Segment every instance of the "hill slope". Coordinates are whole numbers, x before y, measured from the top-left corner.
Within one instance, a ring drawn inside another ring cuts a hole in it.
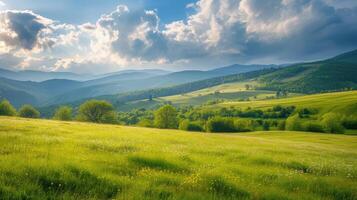
[[[278,105],[287,106],[294,106],[302,108],[314,108],[319,110],[319,114],[323,114],[328,112],[339,113],[346,115],[356,115],[357,111],[357,91],[349,91],[345,92],[340,92],[319,94],[299,96],[295,97],[278,99],[266,100],[262,100],[243,102],[227,102],[211,106],[205,108],[210,109],[217,107],[237,107],[245,109],[247,107],[260,109],[271,108]]]
[[[0,117],[0,193],[3,198],[10,199],[32,198],[37,199],[55,198],[64,199],[143,199],[214,199],[342,199],[351,200],[356,198],[357,154],[357,137],[338,135],[286,132],[261,132],[246,134],[200,134],[169,130],[163,130],[116,126],[42,120],[31,120]]]
[[[334,91],[348,88],[357,89],[357,50],[346,53],[328,60],[310,63],[297,64],[289,67],[283,68],[273,73],[260,77],[260,81],[263,85],[263,89],[277,90],[281,89],[293,92],[310,93],[315,93],[325,91]]]

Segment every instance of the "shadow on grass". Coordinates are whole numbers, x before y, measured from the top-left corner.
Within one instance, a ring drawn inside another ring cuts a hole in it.
[[[131,163],[138,167],[143,168],[148,168],[158,170],[176,172],[186,172],[190,171],[186,168],[178,165],[159,158],[152,158],[137,156],[132,156],[128,158],[130,162]]]
[[[110,199],[115,197],[122,189],[120,185],[104,178],[101,178],[86,170],[73,167],[67,167],[62,170],[42,170],[39,168],[33,169],[33,168],[26,170],[20,175],[14,175],[13,178],[16,179],[12,183],[0,184],[0,199],[46,199],[50,197],[54,199]]]

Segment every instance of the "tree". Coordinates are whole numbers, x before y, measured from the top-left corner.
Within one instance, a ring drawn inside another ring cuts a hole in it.
[[[237,131],[235,126],[234,121],[232,118],[215,117],[210,119],[209,119],[206,124],[206,128],[207,132],[235,132]]]
[[[10,102],[6,100],[2,100],[0,103],[0,116],[15,116],[16,114],[16,109],[12,106]]]
[[[78,117],[77,115],[78,120],[83,121],[98,123],[113,123],[117,120],[115,120],[116,116],[113,105],[106,101],[96,100],[90,100],[88,101],[87,101],[81,105],[80,106],[78,112]]]
[[[177,128],[178,123],[177,116],[177,112],[175,108],[171,105],[165,105],[158,109],[155,113],[155,126],[159,128],[173,129]]]
[[[325,114],[322,118],[322,124],[326,131],[330,133],[344,133],[344,128],[342,125],[342,117],[336,114],[332,113],[327,113],[329,114]]]
[[[246,90],[250,90],[250,85],[249,84],[245,84],[245,88]]]
[[[55,113],[53,118],[57,120],[66,121],[71,121],[72,119],[72,108],[68,106],[63,106],[59,108],[58,108]]]
[[[191,122],[187,120],[184,120],[180,122],[179,128],[180,130],[191,131],[197,131],[195,132],[203,131],[203,129],[201,125],[196,122]]]
[[[40,112],[36,110],[33,106],[29,105],[25,105],[21,107],[19,111],[19,115],[20,117],[29,118],[39,118],[40,116]]]
[[[285,128],[286,130],[295,131],[302,131],[303,128],[302,127],[301,120],[298,114],[295,114],[295,115],[288,117],[285,124]]]

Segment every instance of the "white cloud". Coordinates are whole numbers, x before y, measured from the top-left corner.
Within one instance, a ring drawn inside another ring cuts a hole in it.
[[[2,7],[6,5],[3,1],[0,1],[0,7]]]
[[[0,11],[0,56],[12,54],[17,57],[10,59],[14,65],[21,67],[35,68],[39,66],[51,70],[67,70],[79,72],[112,71],[121,67],[134,66],[176,66],[180,65],[191,66],[214,66],[242,62],[256,62],[269,60],[275,62],[291,61],[318,58],[357,47],[357,7],[352,6],[354,1],[344,0],[340,5],[337,0],[201,0],[196,3],[187,5],[188,9],[193,9],[194,13],[185,20],[176,21],[168,24],[160,24],[160,19],[156,11],[152,10],[141,11],[137,10],[133,11],[126,6],[120,5],[112,12],[101,16],[96,23],[87,23],[80,25],[62,24],[46,18],[29,11]]]

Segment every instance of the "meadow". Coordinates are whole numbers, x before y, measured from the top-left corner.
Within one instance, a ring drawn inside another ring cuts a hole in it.
[[[278,131],[229,134],[192,133],[174,130],[166,130],[73,122],[64,122],[48,120],[25,119],[12,117],[0,117],[0,199],[312,199],[339,199],[352,200],[357,199],[357,136]]]
[[[283,106],[295,106],[298,108],[313,108],[318,110],[320,115],[330,112],[343,114],[344,115],[355,115],[357,111],[357,91],[347,91],[343,92],[326,93],[309,95],[298,96],[287,98],[276,99],[264,100],[258,100],[239,102],[225,102],[212,106],[208,106],[209,109],[226,107],[227,108],[232,107],[246,109],[246,108],[261,109],[266,109],[271,108],[278,105]]]

